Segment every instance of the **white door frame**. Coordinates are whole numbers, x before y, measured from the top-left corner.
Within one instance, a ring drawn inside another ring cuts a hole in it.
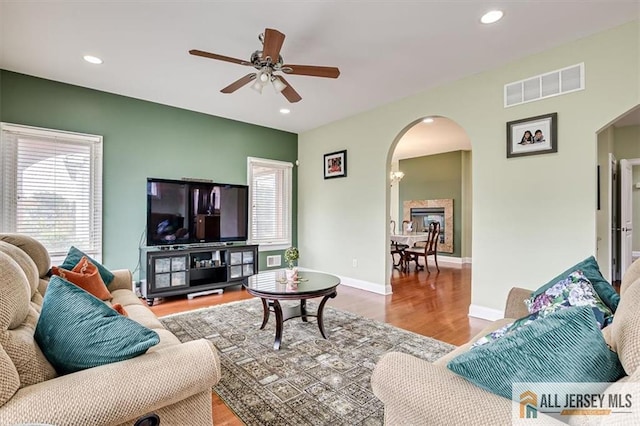
[[[632,176],[634,166],[640,166],[640,157],[633,159],[624,159],[620,160],[620,247],[620,276],[623,276],[627,269],[632,264],[632,258],[633,224],[633,213],[632,190],[633,185]]]
[[[609,253],[608,257],[610,277],[611,282],[615,281],[618,261],[617,260],[617,236],[618,232],[615,227],[617,222],[616,218],[618,209],[614,204],[617,198],[615,194],[617,190],[617,161],[615,157],[612,153],[609,153],[608,158],[607,178],[608,188],[608,206],[607,231],[609,235]]]

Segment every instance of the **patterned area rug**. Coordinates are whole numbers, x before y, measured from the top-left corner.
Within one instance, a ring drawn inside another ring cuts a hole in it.
[[[381,425],[383,421],[383,405],[372,393],[370,379],[375,364],[384,353],[395,351],[407,353],[431,362],[451,351],[454,346],[350,313],[325,306],[324,319],[328,340],[322,339],[314,317],[306,323],[297,317],[284,323],[281,350],[273,350],[275,331],[275,316],[272,312],[268,325],[263,330],[259,330],[262,320],[262,306],[259,299],[252,299],[161,318],[161,322],[183,342],[201,338],[208,338],[219,349],[222,365],[222,379],[213,389],[229,407],[248,425]],[[309,312],[315,312],[317,303],[307,302]]]

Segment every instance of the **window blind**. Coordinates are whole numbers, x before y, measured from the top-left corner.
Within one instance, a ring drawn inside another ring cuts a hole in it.
[[[1,221],[0,228],[3,232],[16,232],[29,235],[42,242],[53,258],[63,258],[70,246],[74,245],[91,256],[101,260],[102,248],[102,137],[86,135],[7,124],[3,123],[1,128],[0,151],[2,158],[0,165],[0,176],[2,180],[0,202]]]
[[[250,243],[263,245],[274,246],[282,245],[287,247],[291,245],[292,189],[292,163],[249,157],[248,162],[248,178],[250,189],[250,209],[249,228]]]

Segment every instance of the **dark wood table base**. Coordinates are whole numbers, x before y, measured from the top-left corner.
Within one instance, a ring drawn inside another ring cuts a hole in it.
[[[327,339],[324,327],[323,316],[324,307],[328,299],[336,297],[337,292],[335,291],[324,296],[315,315],[307,313],[306,299],[300,299],[300,304],[297,306],[288,306],[283,308],[278,299],[270,299],[266,297],[261,297],[263,308],[263,321],[260,330],[264,329],[270,317],[271,309],[275,313],[276,319],[276,332],[274,344],[274,349],[279,351],[281,344],[283,326],[284,322],[292,318],[300,317],[303,322],[307,322],[309,317],[316,317],[319,330],[323,338]]]

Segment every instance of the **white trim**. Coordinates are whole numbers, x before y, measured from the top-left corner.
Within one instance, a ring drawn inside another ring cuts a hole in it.
[[[469,308],[469,312],[468,316],[488,320],[493,321],[504,318],[504,315],[502,311],[478,305],[471,304]]]
[[[438,259],[438,263],[443,263],[460,266],[463,262],[461,258],[457,257],[443,256],[439,256]]]
[[[74,140],[98,142],[102,143],[103,137],[99,135],[88,134],[59,130],[53,130],[44,128],[1,122],[0,125],[0,129],[25,136],[40,136],[54,138],[58,138],[62,134],[64,134],[64,138],[70,140]]]
[[[259,247],[259,251],[285,250],[292,245],[293,227],[292,213],[293,211],[293,164],[290,162],[253,157],[247,157],[247,183],[249,187],[248,206],[248,244],[254,244],[265,245],[265,248]],[[253,166],[259,166],[283,170],[286,172],[286,181],[282,189],[286,190],[287,206],[286,217],[282,221],[286,221],[287,233],[286,238],[270,241],[263,239],[253,240]]]
[[[267,159],[256,157],[247,157],[247,164],[257,164],[269,167],[270,166],[276,166],[289,168],[293,169],[293,163],[285,161]]]
[[[465,264],[472,264],[472,258],[470,257],[465,257],[463,258],[462,259],[462,263]]]
[[[293,245],[289,244],[267,243],[258,243],[259,245],[258,251],[261,252],[285,250]]]
[[[634,260],[638,258],[640,258],[640,251],[632,251],[632,257]]]
[[[341,279],[341,284],[346,286],[363,290],[382,295],[388,295],[392,294],[392,289],[390,283],[384,286],[371,282],[343,276],[336,274],[328,272],[322,271],[301,267],[297,268],[301,271],[320,272],[329,273],[336,276]]]

